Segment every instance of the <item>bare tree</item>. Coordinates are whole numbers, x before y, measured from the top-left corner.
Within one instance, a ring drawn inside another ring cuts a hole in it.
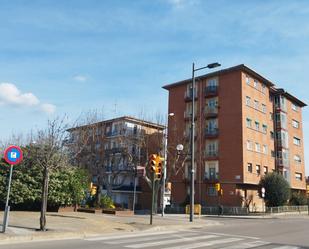
[[[33,150],[34,157],[37,165],[41,167],[43,175],[42,188],[42,197],[40,221],[40,231],[46,231],[46,216],[48,195],[49,177],[51,171],[61,167],[65,167],[69,164],[66,156],[65,147],[63,146],[63,142],[66,138],[65,132],[67,128],[65,121],[67,119],[65,118],[57,118],[48,121],[47,128],[38,131],[32,138],[30,149]]]

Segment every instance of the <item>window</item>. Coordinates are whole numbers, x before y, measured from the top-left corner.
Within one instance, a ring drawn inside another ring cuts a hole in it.
[[[267,125],[264,125],[263,123],[262,128],[263,133],[265,133],[266,135],[267,131]]]
[[[296,171],[295,176],[296,180],[302,181],[302,174],[301,173],[297,173]]]
[[[246,105],[249,106],[251,105],[251,98],[248,96],[246,96]]]
[[[250,78],[247,74],[246,76],[246,82],[249,86],[250,84]]]
[[[249,173],[250,171],[252,174],[252,163],[247,163],[247,167]]]
[[[246,124],[248,128],[251,128],[252,126],[252,120],[249,118],[246,119]]]
[[[206,142],[206,156],[210,156],[210,157],[214,156],[218,156],[218,141],[215,140],[215,141],[210,140]]]
[[[273,122],[274,117],[272,112],[268,113],[270,114],[270,120],[272,120]]]
[[[270,131],[270,135],[271,139],[274,139],[274,132],[272,131]]]
[[[299,128],[299,122],[293,119],[292,122],[292,126],[295,128]]]
[[[256,80],[254,80],[254,87],[258,89],[258,81]]]
[[[208,195],[211,196],[217,196],[217,191],[215,187],[208,187]]]
[[[268,167],[266,166],[264,166],[263,169],[264,174],[267,174],[268,172]]]
[[[256,172],[259,176],[260,174],[260,165],[256,165]]]
[[[268,154],[268,146],[267,145],[263,145],[263,152],[264,154]]]
[[[292,110],[296,111],[297,113],[298,110],[298,106],[292,103]]]
[[[253,145],[252,141],[248,140],[247,141],[247,149],[249,150],[253,150]]]
[[[266,113],[266,105],[264,104],[262,104],[262,112],[265,113]]]
[[[298,163],[301,163],[301,157],[298,155],[294,155],[294,161]]]
[[[300,146],[300,139],[296,137],[293,137],[293,143],[298,146]]]
[[[258,121],[255,121],[255,128],[258,132],[259,130],[259,128],[260,126]]]
[[[212,180],[216,180],[217,178],[216,168],[214,167],[210,167],[209,170],[209,179]]]
[[[217,78],[213,78],[208,80],[207,81],[207,87],[214,87],[218,86],[218,79]]]
[[[276,153],[275,155],[275,151],[271,150],[271,156],[274,157],[275,157]]]
[[[266,91],[266,86],[264,84],[260,84],[262,85],[262,93],[264,93],[265,95]]]
[[[258,110],[259,108],[259,102],[256,100],[254,100],[254,108]]]
[[[255,143],[255,148],[256,152],[261,152],[260,144],[259,143]]]

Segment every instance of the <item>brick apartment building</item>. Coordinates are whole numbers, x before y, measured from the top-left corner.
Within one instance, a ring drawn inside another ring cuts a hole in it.
[[[195,112],[195,159],[195,202],[208,206],[213,206],[219,204],[233,206],[248,206],[252,209],[260,209],[263,201],[259,197],[258,184],[262,176],[269,172],[276,171],[280,172],[290,184],[291,188],[296,191],[302,191],[306,190],[302,122],[302,107],[307,105],[281,88],[277,88],[273,83],[243,64],[211,73],[196,78]],[[169,91],[169,102],[168,112],[176,114],[168,122],[169,145],[176,144],[180,137],[184,137],[185,146],[190,146],[191,111],[192,105],[192,78],[163,86],[163,88]],[[172,203],[177,206],[186,202],[190,186],[190,157],[184,163],[184,169],[177,175],[172,178]],[[218,197],[214,185],[219,182],[223,190],[223,196]]]
[[[149,153],[156,153],[162,149],[163,134],[164,126],[127,116],[117,118],[76,127],[68,130],[70,133],[70,139],[69,144],[72,152],[78,152],[76,163],[89,170],[92,178],[92,182],[97,185],[102,185],[102,193],[105,194],[109,191],[114,203],[120,206],[131,209],[133,204],[134,184],[136,192],[136,208],[147,209],[151,207],[151,191],[143,176]]]

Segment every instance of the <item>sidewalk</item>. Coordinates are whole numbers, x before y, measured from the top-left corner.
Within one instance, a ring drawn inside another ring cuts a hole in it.
[[[23,242],[27,241],[56,240],[97,236],[108,233],[125,232],[130,232],[150,229],[156,231],[170,229],[178,229],[186,227],[198,227],[218,225],[221,223],[208,220],[201,217],[196,217],[193,223],[189,222],[187,215],[166,215],[164,218],[157,214],[153,218],[153,226],[149,225],[149,215],[137,215],[130,217],[124,217],[101,214],[92,214],[76,212],[57,213],[47,213],[47,227],[48,231],[44,232],[38,231],[39,227],[39,212],[10,212],[9,226],[5,234],[0,233],[0,244],[6,244]],[[3,215],[3,211],[0,214],[0,223],[2,223]],[[2,227],[0,224],[0,228],[2,232]]]

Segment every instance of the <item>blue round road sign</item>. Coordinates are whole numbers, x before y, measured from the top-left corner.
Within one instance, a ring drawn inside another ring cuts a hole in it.
[[[15,165],[20,163],[21,162],[23,158],[23,154],[21,148],[17,146],[10,146],[5,150],[4,154],[4,158],[7,163],[11,165]]]

